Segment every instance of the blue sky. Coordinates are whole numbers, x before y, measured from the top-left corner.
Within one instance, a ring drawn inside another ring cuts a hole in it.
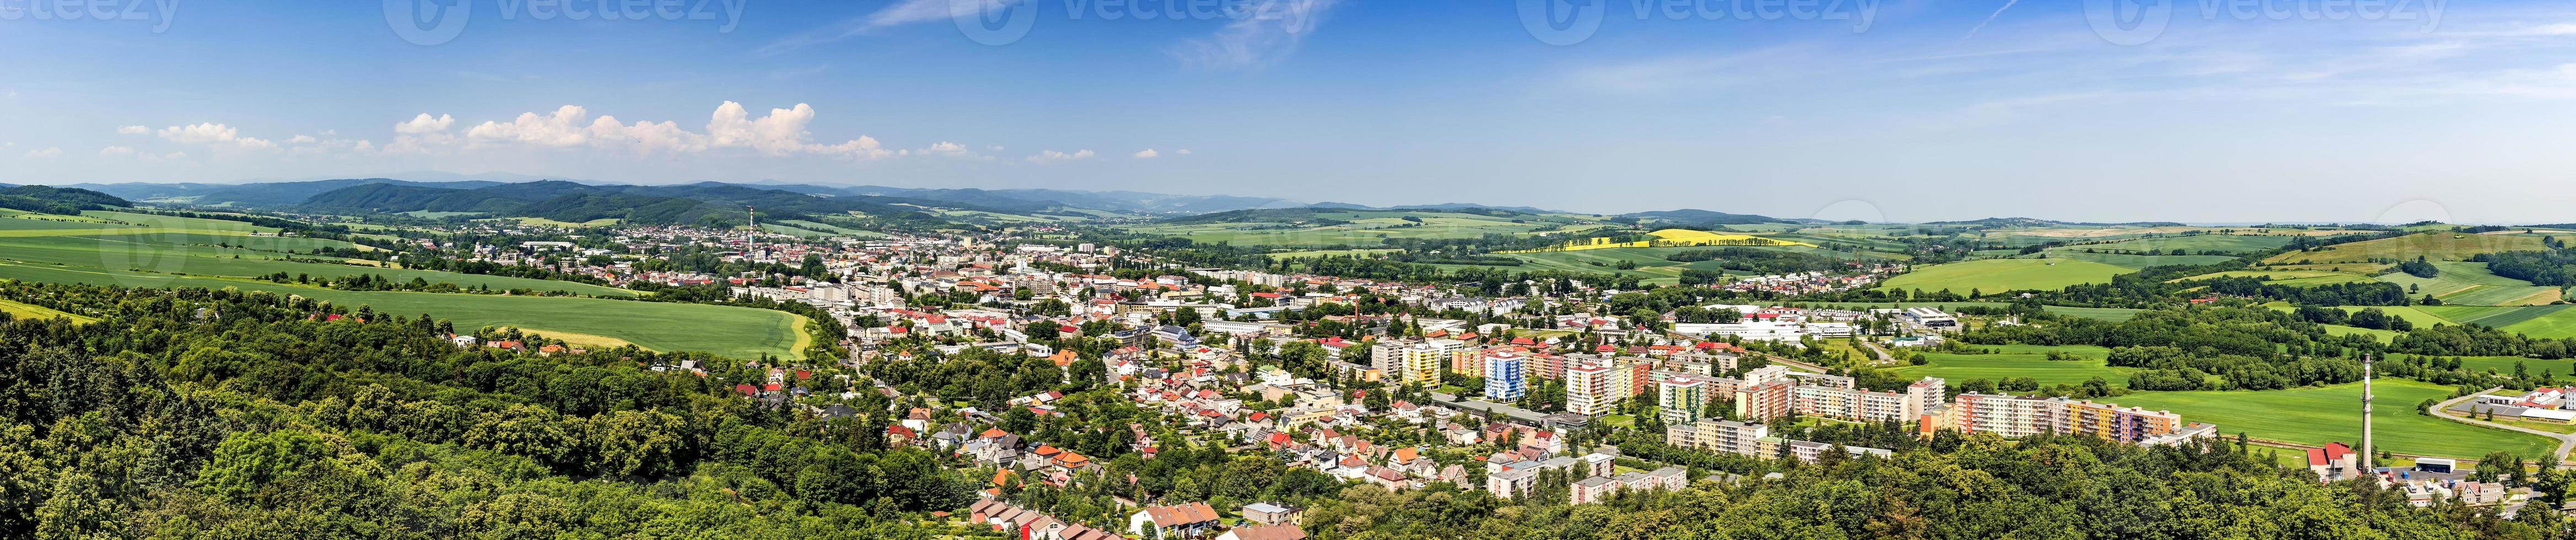
[[[2571,222],[2557,189],[2576,179],[2570,106],[2576,95],[2576,6],[2542,2],[2375,2],[2188,0],[2163,3],[2162,26],[2097,30],[2098,15],[2135,0],[1944,2],[1786,0],[1597,0],[1598,29],[1532,29],[1521,11],[1552,0],[1173,0],[1203,17],[1102,20],[1100,13],[1165,12],[1166,1],[1035,0],[1025,35],[962,32],[950,10],[1009,0],[681,1],[677,20],[537,19],[542,3],[465,0],[464,29],[443,41],[405,38],[386,17],[414,3],[117,1],[143,20],[62,20],[63,0],[0,0],[0,173],[0,183],[227,181],[493,171],[639,183],[759,180],[928,187],[1032,187],[1258,195],[1376,204],[1472,202],[1610,213],[1684,207],[1794,217],[1925,220],[2014,215],[2077,220]],[[1211,7],[1238,3],[1261,15],[1230,18]]]

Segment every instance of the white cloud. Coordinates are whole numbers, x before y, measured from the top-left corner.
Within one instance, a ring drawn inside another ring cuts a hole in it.
[[[1031,156],[1025,159],[1034,163],[1047,163],[1051,162],[1089,159],[1097,155],[1093,150],[1081,150],[1069,153],[1052,150],[1044,150],[1040,154]]]
[[[195,125],[166,127],[158,131],[158,136],[181,144],[198,144],[214,146],[228,145],[248,149],[261,149],[274,147],[274,143],[265,139],[241,136],[237,129],[224,124],[208,123],[201,123]]]
[[[1180,149],[1175,152],[1180,155],[1191,155],[1192,151],[1188,149]]]
[[[30,151],[26,153],[26,157],[37,158],[54,158],[62,156],[62,152],[59,148],[53,147],[49,147],[44,149]]]
[[[758,49],[758,54],[769,54],[841,40],[885,28],[910,24],[950,20],[958,15],[974,16],[1010,5],[1024,4],[1030,0],[902,0],[868,15],[844,21],[792,36]]]
[[[297,144],[309,144],[317,142],[316,138],[312,136],[299,134],[294,136],[290,139],[290,143]]]
[[[737,101],[721,103],[710,116],[703,133],[690,131],[671,121],[625,123],[610,115],[593,118],[584,106],[566,105],[546,114],[524,113],[507,122],[487,121],[464,131],[466,147],[517,145],[557,148],[587,147],[625,150],[645,154],[683,154],[733,148],[748,149],[766,156],[821,155],[859,159],[917,154],[963,155],[965,146],[950,142],[921,151],[891,151],[875,138],[863,136],[833,145],[811,141],[808,127],[818,114],[808,103],[785,109],[771,109],[766,115],[755,117]],[[442,146],[444,133],[433,131],[417,137],[399,135],[387,151],[424,151]],[[446,117],[430,120],[424,115],[408,124],[446,124]]]
[[[119,157],[132,155],[136,151],[132,148],[123,146],[109,146],[99,150],[99,155],[109,157]]]
[[[146,126],[136,125],[120,127],[116,132],[123,135],[148,135],[152,130]]]
[[[1341,0],[1269,0],[1251,4],[1252,14],[1228,24],[1207,38],[1186,40],[1167,51],[1187,66],[1210,69],[1231,69],[1258,68],[1291,55],[1300,47],[1304,38],[1319,27],[1328,12],[1340,4]]]
[[[173,152],[168,154],[163,155],[161,159],[168,160],[172,160],[172,161],[185,159],[189,156],[184,152]]]
[[[966,156],[971,153],[964,144],[942,141],[923,151],[926,154],[951,157]]]
[[[443,132],[448,130],[455,121],[451,115],[441,115],[434,118],[425,112],[408,121],[395,124],[395,132],[403,134],[419,134]]]
[[[1150,148],[1134,153],[1132,157],[1139,159],[1149,159],[1159,157],[1160,153],[1153,149]]]

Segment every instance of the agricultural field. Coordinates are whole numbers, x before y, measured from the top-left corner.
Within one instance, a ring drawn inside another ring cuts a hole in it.
[[[1665,247],[1730,246],[1800,246],[1815,247],[1811,244],[1751,235],[1714,233],[1706,231],[1679,229],[1665,229],[1651,232],[1657,239],[1649,241],[1612,242],[1610,238],[1588,238],[1574,243],[1535,250],[1494,252],[1499,254],[1594,250],[1600,249]]]
[[[2197,234],[2193,235],[2147,237],[2103,244],[2087,244],[2060,248],[2065,250],[2098,249],[2110,251],[2143,252],[2154,250],[2169,252],[2185,250],[2195,254],[2202,254],[2213,251],[2239,255],[2264,252],[2285,246],[2293,240],[2292,236],[2241,234]]]
[[[2444,261],[2432,263],[2438,269],[2434,278],[2422,278],[2400,272],[2378,276],[2378,280],[2409,287],[2411,296],[2431,295],[2445,303],[2478,306],[2515,306],[2548,304],[2563,298],[2563,292],[2557,287],[2535,286],[2529,282],[2495,275],[2489,272],[2485,263]]]
[[[2307,287],[2343,283],[2353,283],[2374,281],[2370,276],[2352,273],[2305,270],[2241,270],[2214,273],[2175,279],[2171,281],[2180,281],[2243,277],[2247,278],[2268,279],[2269,284],[2299,287]]]
[[[289,250],[306,251],[319,247],[350,247],[346,242],[311,238],[191,233],[149,233],[135,234],[40,236],[0,236],[0,261],[209,276],[254,277],[278,273],[334,279],[357,274],[374,274],[398,281],[418,279],[433,283],[451,283],[467,288],[520,289],[568,292],[587,295],[636,296],[634,291],[565,281],[435,271],[360,267],[341,264],[284,260]],[[340,260],[335,258],[305,255],[294,255],[307,260]]]
[[[803,220],[782,220],[778,223],[805,230],[833,235],[864,239],[869,238],[879,238],[886,235],[878,232],[846,228],[827,223]]]
[[[1964,354],[1940,352],[1926,353],[1927,364],[1922,366],[1902,366],[1886,369],[1909,379],[1941,377],[1954,386],[1967,379],[2000,380],[2013,377],[2031,377],[2045,387],[2060,384],[2081,384],[2093,377],[2101,377],[2116,387],[2125,387],[2128,376],[2127,369],[2107,367],[2105,359],[2108,349],[2094,346],[1986,345],[1973,348],[1998,350],[1996,354]],[[2052,351],[2081,355],[2085,360],[2048,360],[2045,355]]]
[[[1961,295],[1974,291],[1996,293],[2013,290],[2052,290],[2083,283],[2108,283],[2113,276],[2128,273],[2133,269],[2096,262],[2062,259],[1987,259],[1944,264],[1925,267],[1889,279],[1879,288],[1894,290],[1952,291]]]
[[[2392,238],[2340,244],[2313,251],[2295,251],[2276,255],[2264,261],[2268,263],[2327,263],[2410,260],[2420,256],[2437,261],[2462,261],[2476,254],[2510,251],[2535,251],[2543,249],[2541,239],[2547,235],[2531,234],[2473,234],[2450,232],[2426,232]]]
[[[2111,322],[2125,322],[2144,310],[2124,308],[2099,308],[2052,306],[2043,306],[2044,311],[2057,315],[2099,320]]]
[[[2133,269],[2142,269],[2155,266],[2216,264],[2235,260],[2239,257],[2224,255],[2150,255],[2123,253],[2104,253],[2086,252],[2079,249],[2060,249],[2043,252],[2048,259],[2075,260],[2101,263]],[[2038,257],[2034,255],[2026,257]]]
[[[2462,323],[2493,327],[2506,332],[2521,333],[2537,338],[2576,338],[2576,311],[2570,311],[2571,305],[2554,305],[2515,307],[2445,306],[2425,306],[2418,308]]]
[[[2104,399],[2121,405],[2167,410],[2181,415],[2185,421],[2217,424],[2224,434],[2243,432],[2255,438],[2311,445],[2359,440],[2359,383],[2342,385],[2262,391],[2145,392]],[[2373,422],[2377,447],[2399,453],[2473,459],[2498,450],[2524,455],[2541,455],[2555,450],[2556,442],[2540,436],[2477,427],[2414,413],[2413,407],[2424,400],[2449,398],[2452,388],[2414,381],[2382,378],[2375,382],[2374,391],[2380,406]]]
[[[1123,227],[1127,231],[1140,234],[1184,237],[1196,242],[1295,247],[1306,246],[1376,246],[1391,238],[1460,239],[1477,238],[1487,234],[1529,235],[1556,232],[1585,224],[1572,219],[1546,216],[1502,217],[1466,213],[1430,212],[1357,211],[1316,211],[1312,218],[1340,223],[1317,225],[1310,221],[1291,223],[1267,222],[1211,222],[1163,223]]]
[[[16,302],[0,298],[0,313],[16,319],[45,319],[64,318],[80,324],[96,322],[97,318],[69,313],[45,307]]]
[[[564,333],[612,338],[660,351],[704,351],[737,358],[757,358],[763,354],[785,357],[797,356],[805,340],[802,317],[784,312],[750,308],[573,297],[551,297],[336,290],[252,280],[158,274],[98,268],[0,261],[0,279],[160,288],[230,288],[298,295],[345,306],[367,305],[379,311],[409,315],[424,314],[453,321],[460,328],[507,326],[545,333]]]
[[[1313,250],[1272,253],[1266,255],[1275,259],[1287,259],[1334,256],[1370,256],[1380,254],[1398,252],[1403,250],[1391,249],[1360,249],[1338,250]]]

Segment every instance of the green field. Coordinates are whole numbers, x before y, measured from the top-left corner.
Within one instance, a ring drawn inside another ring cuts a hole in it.
[[[2422,278],[2400,272],[2380,276],[2378,280],[2409,287],[2411,296],[2431,295],[2447,304],[2481,306],[2542,305],[2561,299],[2563,295],[2557,287],[2535,286],[2526,281],[2494,275],[2489,272],[2485,263],[2444,261],[2432,263],[2438,270],[2434,278]]]
[[[2045,387],[2060,384],[2080,384],[2093,377],[2101,377],[2116,387],[2125,387],[2128,375],[2126,370],[2106,366],[2107,348],[2092,346],[1980,345],[1973,348],[2000,350],[1995,354],[1963,354],[1939,352],[1926,353],[1928,364],[1921,366],[1903,366],[1887,369],[1907,378],[1939,377],[1954,386],[1965,380],[1979,378],[1999,381],[2011,377],[2031,377]],[[2047,360],[2044,355],[2052,350],[2083,356],[2085,360]]]
[[[2289,244],[2295,237],[2282,235],[2200,234],[2198,235],[2150,237],[2103,244],[2090,244],[2060,248],[2067,250],[2078,250],[2087,248],[2141,252],[2156,250],[2171,252],[2178,250],[2186,250],[2195,254],[2203,254],[2213,251],[2235,254],[2247,254],[2268,251]]]
[[[2441,309],[2446,306],[2338,306],[2337,308],[2352,313],[2367,309],[2376,308],[2389,315],[2403,319],[2417,327],[2427,327],[2437,324],[2456,325],[2460,322],[2427,311],[2427,309]],[[2266,305],[2274,309],[2287,312],[2295,309],[2284,303],[2276,302]]]
[[[2419,256],[2438,261],[2461,261],[2475,254],[2511,251],[2536,251],[2544,249],[2540,239],[2545,235],[2505,234],[2470,234],[2450,232],[2428,232],[2398,237],[2334,245],[2315,251],[2293,251],[2265,259],[2270,263],[2297,263],[2303,261],[2322,263],[2411,260]]]
[[[2336,442],[2355,443],[2359,438],[2359,383],[2334,386],[2261,391],[2147,392],[2105,399],[2123,405],[2165,410],[2180,414],[2186,422],[2216,423],[2224,435],[2244,432],[2255,438],[2314,445]],[[2414,413],[2413,406],[2423,400],[2449,398],[2452,388],[2408,380],[2380,378],[2373,387],[2379,404],[2373,428],[2377,447],[2400,453],[2473,459],[2498,450],[2531,457],[2554,452],[2557,443],[2545,437],[2466,425]]]
[[[2223,255],[2160,255],[2154,256],[2138,254],[2112,253],[2089,253],[2074,249],[2045,251],[2050,260],[2077,260],[2102,263],[2132,269],[2141,269],[2156,266],[2181,265],[2201,265],[2221,263],[2235,260],[2239,257]]]
[[[12,301],[0,298],[0,313],[4,313],[13,318],[24,319],[48,319],[61,318],[68,319],[76,323],[84,323],[96,322],[96,318],[69,313],[49,308]]]
[[[2511,332],[2522,332],[2538,337],[2576,337],[2576,314],[2565,313],[2571,305],[2556,305],[2519,307],[2446,306],[2423,306],[2417,309],[2460,323],[2487,326]]]
[[[1986,259],[1923,267],[1887,280],[1880,289],[1934,291],[1947,290],[1960,294],[1967,294],[1973,290],[1991,293],[2028,289],[2053,290],[2084,283],[2106,283],[2114,276],[2132,271],[2128,268],[2094,262],[2063,259]]]
[[[2144,310],[2139,309],[2119,308],[2097,308],[2054,306],[2043,306],[2044,311],[2057,315],[2116,322],[2125,322]]]
[[[247,279],[279,272],[334,279],[356,274],[375,274],[399,281],[415,279],[461,286],[559,291],[605,296],[636,296],[633,291],[572,282],[283,260],[291,250],[352,246],[335,240],[255,235],[274,233],[239,222],[93,211],[69,222],[34,216],[0,218],[1,279],[163,288],[233,288],[301,295],[346,306],[367,305],[386,312],[409,315],[425,313],[453,321],[458,327],[513,326],[532,330],[595,336],[665,351],[696,350],[737,357],[794,356],[801,352],[799,341],[805,339],[801,317],[784,312],[746,308],[585,298],[336,290]]]
[[[0,262],[0,278],[32,281],[161,288],[230,288],[298,295],[352,307],[366,305],[380,311],[406,315],[426,314],[453,321],[459,329],[505,326],[611,337],[652,349],[668,351],[694,350],[741,358],[756,358],[763,353],[790,358],[800,354],[797,344],[804,338],[801,317],[781,311],[707,305],[586,298],[362,291],[345,291],[241,279],[178,276],[83,267]]]
[[[2240,270],[2200,275],[2174,280],[2179,281],[2239,277],[2265,279],[2271,284],[2299,287],[2306,287],[2342,283],[2372,282],[2372,277],[2355,273],[2304,270],[2288,271]]]
[[[318,262],[287,261],[288,251],[307,251],[320,247],[349,247],[353,245],[335,240],[214,233],[89,234],[45,236],[0,236],[0,260],[206,276],[253,277],[279,273],[335,279],[356,274],[374,274],[405,282],[416,278],[432,283],[452,283],[466,288],[523,289],[609,296],[636,296],[634,291],[574,282],[436,271],[396,269]],[[293,255],[307,260],[340,260],[334,258],[309,255]]]
[[[1332,222],[1287,222],[1164,223],[1126,227],[1128,231],[1143,234],[1185,237],[1197,242],[1279,246],[1375,246],[1390,238],[1468,239],[1490,234],[1530,235],[1540,233],[1539,229],[1556,226],[1569,230],[1588,223],[1559,215],[1502,217],[1452,212],[1352,211],[1315,212],[1313,218]]]

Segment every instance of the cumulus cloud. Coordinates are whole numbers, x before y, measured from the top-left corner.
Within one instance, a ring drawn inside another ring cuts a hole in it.
[[[434,118],[425,112],[408,121],[397,123],[395,127],[395,132],[403,134],[418,134],[444,132],[455,122],[451,115],[441,115]]]
[[[1133,153],[1133,157],[1139,159],[1149,159],[1159,157],[1161,154],[1154,149],[1149,148],[1138,152]]]
[[[933,145],[923,152],[932,155],[958,157],[969,155],[970,151],[962,144],[942,141]]]
[[[33,150],[26,153],[26,157],[37,158],[54,158],[62,156],[62,151],[56,147],[49,147],[41,150]]]
[[[130,126],[125,126],[118,129],[117,133],[124,135],[145,135],[150,134],[151,129],[145,126],[139,125],[134,125]]]
[[[304,135],[299,134],[294,136],[290,139],[290,143],[295,144],[311,144],[319,141],[314,136]]]
[[[1093,150],[1081,150],[1069,153],[1052,150],[1044,150],[1040,154],[1031,156],[1025,159],[1034,163],[1043,163],[1089,159],[1097,155]]]
[[[713,110],[704,132],[693,132],[671,121],[626,123],[610,115],[593,118],[587,108],[569,104],[547,114],[524,113],[507,122],[487,121],[464,131],[468,146],[519,145],[546,147],[590,147],[620,149],[642,153],[695,153],[715,149],[747,149],[766,156],[824,155],[868,160],[913,152],[886,149],[881,141],[865,136],[832,145],[811,141],[808,128],[817,113],[809,104],[798,104],[791,108],[770,110],[757,118],[738,102],[726,101]],[[919,153],[963,152],[963,145],[945,143]],[[425,138],[411,141],[398,137],[394,148],[411,149],[429,141]]]
[[[229,146],[250,149],[274,148],[274,143],[265,139],[241,136],[237,129],[224,124],[208,123],[201,123],[195,125],[166,127],[156,132],[159,137],[178,143],[215,146],[220,147]]]
[[[109,157],[120,157],[132,155],[136,152],[133,148],[122,146],[109,146],[99,150],[99,155]]]

